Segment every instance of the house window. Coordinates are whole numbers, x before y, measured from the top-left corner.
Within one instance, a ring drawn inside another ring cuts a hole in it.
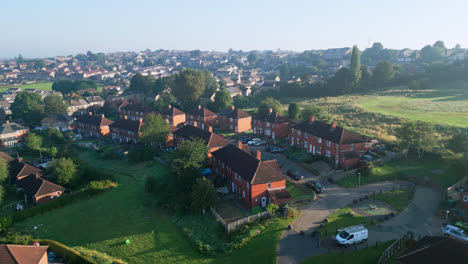
[[[329,157],[331,157],[331,153],[328,149],[326,152],[326,156]]]
[[[250,189],[250,185],[247,181],[247,189]]]
[[[465,202],[468,202],[468,196],[465,195],[463,198],[464,203]]]
[[[304,147],[307,148],[308,148],[308,142],[306,140],[304,143]]]
[[[255,198],[255,202],[259,201],[257,200],[259,199]]]
[[[321,147],[319,147],[321,146],[317,147],[317,153],[321,154]]]
[[[269,181],[267,184],[268,189],[272,188],[271,187],[271,183]]]
[[[245,197],[245,191],[242,191],[242,195],[244,199]]]
[[[299,135],[301,135],[301,131],[299,129],[297,132],[297,135],[301,136]]]
[[[322,143],[322,138],[319,137],[317,140],[318,140],[318,143]]]
[[[305,138],[308,138],[308,133],[304,133]]]
[[[297,144],[300,144],[300,140],[301,139],[297,138]]]
[[[330,147],[331,145],[331,141],[327,140],[327,146]]]
[[[354,144],[351,144],[351,150],[354,150]]]

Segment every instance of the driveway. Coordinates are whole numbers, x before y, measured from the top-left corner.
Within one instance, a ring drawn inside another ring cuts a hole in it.
[[[278,250],[278,263],[282,264],[299,263],[307,257],[320,254],[327,252],[326,248],[318,246],[317,240],[312,238],[309,234],[318,227],[325,218],[336,210],[345,206],[353,202],[353,200],[373,192],[389,190],[394,188],[399,188],[401,184],[409,185],[409,182],[384,182],[363,186],[359,188],[353,188],[347,189],[331,184],[324,182],[326,190],[323,194],[318,195],[319,199],[302,209],[302,213],[294,223],[292,229],[284,231],[281,238]],[[413,200],[407,208],[397,216],[383,223],[369,228],[369,243],[382,242],[397,238],[410,230],[414,232],[416,236],[420,235],[433,234],[437,231],[441,224],[440,220],[433,218],[434,213],[438,205],[442,195],[437,191],[428,188],[418,187]],[[304,231],[306,235],[300,235],[301,231]]]

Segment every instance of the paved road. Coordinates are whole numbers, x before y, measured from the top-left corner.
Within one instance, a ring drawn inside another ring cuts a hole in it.
[[[309,235],[311,231],[315,230],[326,217],[336,210],[350,204],[353,200],[376,191],[390,189],[394,186],[398,187],[402,184],[409,184],[406,182],[383,182],[364,186],[360,188],[345,189],[335,185],[325,183],[326,193],[319,195],[319,199],[313,202],[305,208],[303,208],[301,216],[294,222],[292,230],[286,230],[282,235],[279,246],[278,253],[278,263],[282,264],[299,263],[307,257],[324,253],[328,250],[322,247],[317,248],[317,241]],[[441,196],[439,192],[428,188],[418,187],[413,200],[410,204],[407,209],[397,216],[381,224],[369,228],[369,243],[381,242],[397,238],[410,230],[417,235],[423,235],[436,233],[442,222],[432,217],[439,203]],[[305,236],[300,235],[301,230],[305,232]]]

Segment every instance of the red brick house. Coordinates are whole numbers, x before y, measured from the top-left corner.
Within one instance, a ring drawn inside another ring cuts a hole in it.
[[[338,126],[333,122],[330,124],[318,121],[316,121],[313,117],[309,120],[307,120],[293,126],[292,127],[288,138],[291,145],[305,150],[314,155],[323,155],[331,159],[335,159],[337,165],[344,167],[355,168],[358,164],[359,160],[365,153],[368,149],[368,141],[361,136],[357,134]]]
[[[208,149],[208,158],[211,158],[212,152],[217,150],[230,144],[230,142],[212,132],[211,127],[207,130],[196,127],[196,121],[194,125],[187,125],[173,132],[174,148],[179,148],[181,143],[185,141],[191,141],[195,138],[202,139],[205,143]]]
[[[109,125],[109,129],[111,138],[116,141],[122,142],[133,143],[139,143],[140,130],[143,124],[143,119],[141,118],[136,121],[128,119],[126,115],[121,119],[116,121]]]
[[[140,118],[142,118],[144,122],[145,117],[151,114],[156,114],[158,113],[151,108],[151,107],[143,105],[144,104],[127,104],[122,107],[119,108],[119,114],[121,119],[123,119],[126,115],[128,120],[139,121]]]
[[[271,107],[268,112],[264,114],[253,117],[252,127],[254,135],[261,135],[272,139],[283,138],[288,136],[291,127],[291,123],[288,118],[285,117],[277,112],[273,112]]]
[[[26,245],[1,244],[0,244],[0,263],[5,264],[48,264],[48,259],[47,254],[48,246]]]
[[[23,161],[22,158],[17,159],[7,158],[2,156],[8,163],[8,168],[10,179],[10,184],[14,184],[18,181],[32,174],[42,174],[42,170],[31,165]],[[9,157],[9,156],[5,154],[5,155]]]
[[[24,138],[26,137],[30,129],[21,125],[7,120],[6,123],[2,124],[0,127],[0,142],[3,147],[10,147],[15,145],[19,142]]]
[[[20,191],[22,190],[24,192],[25,198],[30,198],[36,205],[45,203],[50,201],[56,198],[61,196],[65,190],[65,188],[59,185],[53,183],[44,179],[38,174],[31,174],[27,176],[18,180],[16,184],[17,186],[17,190]]]
[[[160,113],[163,118],[168,120],[170,125],[178,127],[177,126],[180,124],[184,124],[186,121],[186,114],[182,111],[170,105],[161,110]]]
[[[252,116],[242,110],[235,108],[233,105],[231,108],[223,110],[218,113],[218,123],[220,128],[224,130],[232,132],[241,133],[247,131],[251,129],[251,124]]]
[[[109,132],[109,125],[114,122],[104,117],[104,115],[93,115],[90,112],[89,115],[85,115],[77,118],[74,123],[74,127],[75,131],[79,133],[87,136],[98,137],[106,136]]]
[[[197,126],[203,129],[205,129],[211,126],[212,127],[216,127],[217,117],[216,113],[213,112],[199,105],[199,106],[188,113],[186,115],[186,120],[188,124],[194,125],[194,122],[196,122]]]
[[[229,190],[236,195],[249,210],[253,207],[258,206],[265,207],[268,203],[273,203],[281,205],[290,201],[290,195],[286,188],[286,177],[280,171],[278,164],[276,160],[264,161],[261,160],[261,153],[257,149],[256,157],[233,145],[228,145],[212,153],[212,160],[213,170],[217,176],[225,179]]]

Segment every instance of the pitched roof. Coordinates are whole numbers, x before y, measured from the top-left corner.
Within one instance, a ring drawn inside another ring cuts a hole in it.
[[[187,113],[187,115],[199,116],[201,117],[214,116],[217,114],[203,107],[200,106],[196,108]]]
[[[17,131],[26,129],[27,128],[19,124],[12,122],[8,122],[10,123],[5,123],[0,126],[0,134],[8,134],[13,133]]]
[[[223,116],[225,116],[229,118],[239,119],[242,118],[251,117],[251,115],[250,115],[244,111],[237,108],[228,108],[230,109],[225,109],[219,112],[218,115]]]
[[[451,263],[462,263],[459,261],[468,259],[468,243],[448,237],[424,237],[419,241],[418,241],[410,248],[401,254],[397,259],[401,264],[410,264],[423,263],[428,264]]]
[[[271,166],[273,161],[262,161],[240,149],[230,144],[212,153],[213,157],[226,163],[229,167],[240,175],[243,179],[252,184],[257,184],[277,181],[284,180],[285,176],[281,172]]]
[[[209,149],[212,148],[218,147],[222,147],[226,146],[230,144],[230,142],[223,138],[213,133],[203,129],[190,125],[185,125],[185,126],[173,132],[174,135],[190,140],[193,138],[199,138],[203,140]]]
[[[290,194],[285,187],[280,189],[276,189],[268,190],[268,192],[273,201],[282,200],[284,199],[291,198]]]
[[[258,120],[275,124],[278,124],[290,122],[290,120],[277,112],[273,111],[274,112],[268,112],[264,114],[258,115],[252,118],[255,120]]]
[[[109,125],[110,128],[116,128],[131,131],[139,133],[141,128],[143,122],[126,119],[120,119]]]
[[[47,252],[48,246],[41,246],[19,245],[13,245],[7,244],[9,245],[0,245],[0,263],[5,264],[38,264],[41,259]]]
[[[133,111],[142,112],[154,112],[152,108],[143,104],[138,104],[134,103],[132,104],[126,104],[125,106],[121,107],[121,110]]]
[[[71,121],[73,118],[63,114],[53,114],[51,115],[50,115],[43,119],[41,122],[46,120],[59,121]]]
[[[42,172],[43,171],[25,162],[16,159],[9,162],[9,171],[10,175],[16,179],[18,179],[27,176],[31,174],[41,174]]]
[[[328,140],[338,144],[345,144],[360,143],[368,141],[361,136],[357,134],[338,126],[334,128],[329,124],[324,122],[318,121],[311,121],[307,120],[293,126],[294,129]]]
[[[8,163],[14,160],[14,158],[13,158],[6,153],[4,152],[0,152],[0,158],[4,159],[4,160]]]
[[[175,116],[180,115],[184,115],[186,114],[182,111],[170,105],[161,110],[160,113],[164,115]]]
[[[25,193],[26,193],[31,196],[40,196],[45,195],[59,191],[63,191],[66,189],[65,188],[59,185],[53,183],[49,181],[45,180],[38,175],[34,174],[31,174],[21,179],[16,183],[18,187],[23,189]]]
[[[102,115],[84,115],[79,117],[78,117],[75,122],[98,126],[107,126],[113,123],[114,122],[106,118]]]
[[[91,96],[83,98],[88,102],[90,103],[99,102],[104,102],[104,98],[103,100],[100,96]]]

